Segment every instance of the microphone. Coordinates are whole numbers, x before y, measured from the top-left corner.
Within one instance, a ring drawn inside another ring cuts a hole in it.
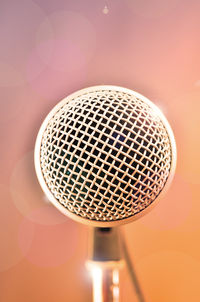
[[[122,239],[117,228],[112,227],[131,222],[145,214],[157,203],[169,186],[174,174],[176,163],[176,146],[173,133],[168,122],[160,110],[149,100],[140,94],[125,88],[114,86],[94,86],[76,92],[70,95],[57,104],[47,116],[40,129],[37,138],[35,148],[35,164],[36,172],[40,185],[50,201],[64,214],[79,222],[89,225],[94,226],[90,242],[89,260],[85,263],[92,274],[93,282],[93,301],[119,301],[119,269],[123,263],[121,253],[123,245],[124,255],[139,301],[144,302],[144,298],[138,282],[125,245],[120,243]]]
[[[168,122],[160,110],[149,100],[140,94],[125,88],[114,86],[95,86],[75,92],[58,103],[48,115],[41,126],[36,142],[35,151],[35,165],[38,178],[42,188],[49,199],[61,212],[75,220],[91,226],[106,228],[117,226],[130,222],[140,217],[150,210],[162,196],[169,186],[174,174],[176,162],[176,147],[173,133]]]

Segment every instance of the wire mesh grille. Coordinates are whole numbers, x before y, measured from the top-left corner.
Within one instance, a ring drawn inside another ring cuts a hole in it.
[[[47,186],[57,201],[63,205],[67,210],[79,216],[90,220],[105,221],[114,221],[133,216],[142,211],[152,203],[162,190],[170,173],[171,163],[171,147],[168,133],[158,113],[145,101],[131,94],[120,91],[102,89],[83,93],[73,99],[66,99],[66,103],[60,107],[48,123],[42,137],[40,152],[40,161],[42,174]]]

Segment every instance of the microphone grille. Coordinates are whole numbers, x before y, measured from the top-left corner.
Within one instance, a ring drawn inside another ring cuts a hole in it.
[[[36,169],[40,182],[45,192],[53,203],[64,213],[79,221],[98,226],[110,226],[127,222],[134,219],[151,205],[166,185],[174,169],[175,161],[175,145],[170,127],[163,115],[155,105],[142,96],[130,90],[113,86],[96,86],[76,92],[59,103],[49,114],[43,124],[38,136],[35,153]]]

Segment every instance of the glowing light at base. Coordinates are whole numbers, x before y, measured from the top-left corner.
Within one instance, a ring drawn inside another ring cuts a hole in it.
[[[112,273],[113,287],[113,302],[118,302],[119,300],[119,272],[116,268],[115,271],[114,269]]]
[[[94,265],[94,266],[90,268],[91,273],[93,282],[93,300],[96,302],[103,302],[102,289],[102,279],[103,273],[101,268],[97,266]]]

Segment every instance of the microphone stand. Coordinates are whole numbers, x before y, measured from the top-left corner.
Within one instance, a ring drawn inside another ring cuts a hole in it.
[[[122,259],[121,242],[119,231],[117,227],[113,228],[92,228],[90,236],[89,254],[89,258],[86,263],[87,269],[91,272],[93,287],[93,302],[119,302],[119,270],[124,266],[124,260]]]

